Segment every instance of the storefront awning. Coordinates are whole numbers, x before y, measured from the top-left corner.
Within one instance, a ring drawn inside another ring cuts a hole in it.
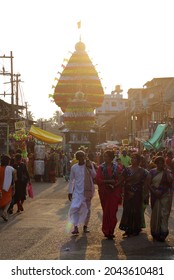
[[[143,144],[146,149],[151,150],[149,149],[154,149],[159,150],[162,146],[162,141],[164,137],[165,131],[168,125],[166,124],[159,124],[156,129],[153,135],[149,140],[144,142]]]
[[[29,131],[29,135],[30,134],[37,139],[41,141],[46,143],[51,144],[62,142],[63,138],[62,136],[59,136],[44,130],[34,126],[35,125],[32,125]]]

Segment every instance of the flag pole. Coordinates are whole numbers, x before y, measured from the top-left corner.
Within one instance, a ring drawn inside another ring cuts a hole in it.
[[[77,22],[77,26],[79,30],[80,36],[79,34],[79,39],[81,42],[81,35],[80,30],[81,32],[81,20]]]

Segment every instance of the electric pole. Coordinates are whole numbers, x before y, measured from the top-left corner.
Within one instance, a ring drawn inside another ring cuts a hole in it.
[[[5,56],[7,55],[1,56],[0,57],[0,58],[5,59],[10,59],[10,72],[6,72],[5,69],[5,68],[3,65],[2,72],[1,70],[0,75],[9,76],[10,76],[11,89],[11,93],[7,95],[11,95],[11,104],[13,107],[14,103],[14,96],[13,81],[13,58],[12,51],[10,51],[10,56]],[[0,94],[1,95],[5,95],[4,96],[6,95],[5,91],[3,94]]]
[[[16,118],[18,118],[18,113],[19,99],[19,82],[20,82],[22,81],[18,78],[22,75],[18,74],[14,74],[15,79],[16,78],[13,82],[16,82],[16,103],[15,101],[16,105],[16,109],[17,107],[16,112]]]
[[[0,75],[6,76],[10,76],[11,89],[11,93],[8,95],[11,95],[12,114],[13,117],[14,115],[14,99],[13,82],[13,55],[11,50],[10,55],[10,56],[3,55],[5,56],[0,56],[0,58],[5,59],[10,59],[10,72],[6,71],[4,66],[2,67],[2,71],[0,71]],[[6,151],[8,155],[9,152],[9,120],[7,120],[6,129]],[[0,95],[4,95],[5,98],[6,93],[4,90],[4,93]]]

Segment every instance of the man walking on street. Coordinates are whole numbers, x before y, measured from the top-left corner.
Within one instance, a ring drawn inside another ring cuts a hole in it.
[[[85,161],[85,152],[84,152],[80,150],[76,152],[76,158],[78,161],[78,163],[74,164],[71,168],[69,186],[69,190],[68,197],[71,202],[71,205],[69,211],[69,218],[70,222],[74,225],[74,229],[72,232],[74,235],[79,233],[78,226],[83,223],[83,229],[84,233],[85,233],[89,232],[88,227],[89,220],[91,211],[91,200],[94,194],[94,185],[93,180],[96,176],[96,172],[93,163],[87,159]]]

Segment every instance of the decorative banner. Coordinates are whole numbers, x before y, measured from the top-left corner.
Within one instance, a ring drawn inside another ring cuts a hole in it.
[[[75,97],[75,93],[78,91],[82,91],[85,95],[86,101],[90,103],[91,107],[94,109],[101,106],[104,97],[104,93],[99,76],[86,51],[85,50],[85,44],[80,41],[75,45],[75,51],[70,58],[68,62],[60,76],[59,80],[55,88],[53,98],[55,103],[61,108],[64,113],[68,105]]]

